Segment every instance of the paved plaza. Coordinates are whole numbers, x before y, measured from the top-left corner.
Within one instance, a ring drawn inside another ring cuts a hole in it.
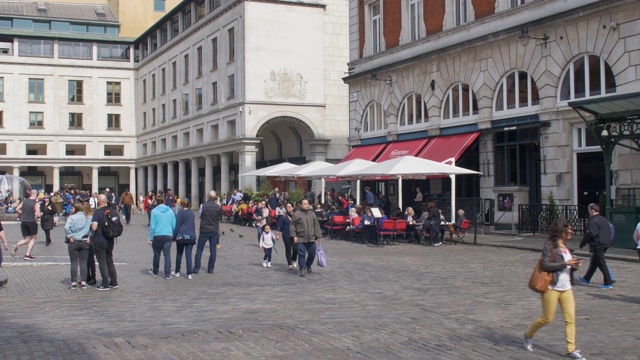
[[[68,290],[69,276],[68,256],[62,240],[62,224],[55,228],[53,244],[46,248],[42,232],[32,253],[37,258],[34,263],[11,258],[5,250],[3,268],[10,282],[0,290],[0,359],[554,359],[563,357],[565,347],[562,317],[559,310],[554,323],[540,330],[535,339],[533,353],[522,349],[521,338],[528,325],[541,313],[539,298],[525,285],[539,255],[535,252],[490,246],[446,245],[435,248],[409,244],[372,248],[357,243],[338,240],[323,240],[329,268],[317,268],[304,279],[286,268],[283,243],[278,243],[272,269],[263,269],[255,229],[225,224],[215,274],[200,273],[191,280],[182,277],[169,280],[148,275],[153,253],[146,240],[148,232],[146,215],[136,215],[115,248],[115,253],[120,289],[102,292],[92,289]],[[577,344],[588,359],[640,359],[638,323],[635,314],[640,306],[640,264],[636,261],[611,261],[618,280],[613,290],[600,290],[594,286],[576,286],[577,318]],[[19,239],[19,224],[3,223],[11,245]],[[597,274],[593,283],[601,281],[601,275]]]

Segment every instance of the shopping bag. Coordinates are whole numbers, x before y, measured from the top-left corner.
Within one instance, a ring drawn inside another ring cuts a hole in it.
[[[323,250],[322,245],[319,243],[317,243],[317,258],[318,260],[317,265],[320,267],[327,267],[327,263],[324,251]]]

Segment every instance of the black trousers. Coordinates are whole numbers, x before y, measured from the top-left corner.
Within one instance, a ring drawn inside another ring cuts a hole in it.
[[[86,281],[89,282],[95,282],[96,280],[96,269],[95,256],[93,248],[93,246],[90,246],[89,249],[87,261],[87,276]]]
[[[284,236],[283,234],[283,242],[285,246],[285,254],[288,266],[289,265],[291,265],[297,261],[297,246],[293,241],[293,237],[289,236]]]
[[[612,282],[609,270],[606,263],[605,253],[608,248],[593,247],[589,266],[586,273],[584,277],[585,280],[590,281],[596,270],[599,269],[603,273],[604,279],[604,285],[612,285]]]
[[[102,284],[101,285],[106,287],[118,285],[116,271],[113,259],[114,240],[108,240],[106,241],[93,242],[94,253],[98,262],[100,272],[102,280]]]
[[[131,212],[132,206],[130,205],[123,205],[123,210],[126,222],[129,223],[131,219]]]

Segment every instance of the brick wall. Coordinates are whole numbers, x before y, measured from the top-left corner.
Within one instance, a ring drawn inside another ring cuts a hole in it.
[[[437,33],[441,32],[443,29],[443,23],[445,12],[445,0],[429,0],[423,2],[424,15],[425,23],[427,30],[427,36]]]
[[[383,13],[383,28],[384,26],[383,34],[386,46],[385,47],[386,50],[394,48],[399,45],[402,24],[401,11],[402,1],[385,1],[383,5],[384,6]]]
[[[495,0],[472,0],[472,4],[475,12],[475,21],[491,15],[495,14]]]
[[[365,42],[365,29],[364,6],[364,0],[359,0],[358,5],[358,12],[359,40],[359,58],[363,58],[363,54]]]

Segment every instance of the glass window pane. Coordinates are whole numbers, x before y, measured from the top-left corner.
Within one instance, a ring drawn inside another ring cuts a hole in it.
[[[73,32],[85,33],[87,32],[86,25],[72,24],[70,26],[70,31]]]
[[[12,28],[12,20],[8,19],[0,19],[0,28]]]
[[[105,27],[103,26],[89,26],[88,29],[90,33],[94,33],[103,34],[105,33]]]
[[[529,167],[530,144],[519,145],[519,157],[518,169],[518,174],[517,185],[525,185],[529,182],[527,181],[528,177],[527,175]]]
[[[39,31],[50,31],[51,27],[51,26],[50,22],[34,21],[33,25],[33,29]]]
[[[450,106],[451,96],[450,94],[446,96],[443,107],[443,119],[450,119],[451,117],[450,110]]]
[[[406,126],[407,122],[406,121],[406,109],[407,101],[406,98],[402,105],[399,114],[399,126]]]
[[[608,63],[605,60],[604,64],[605,72],[605,92],[608,94],[617,92],[616,91],[616,85],[615,78],[613,74],[612,70]]]
[[[504,93],[503,95],[504,87],[504,82],[501,82],[497,92],[496,95],[495,107],[495,111],[501,111],[505,110],[504,107],[504,97],[503,99]]]
[[[33,29],[33,22],[32,20],[24,19],[14,19],[13,22],[13,27],[17,29],[27,29],[29,30]]]
[[[518,96],[518,105],[520,108],[529,106],[528,99],[528,81],[529,75],[525,72],[518,72],[518,89],[519,87]]]
[[[514,109],[515,107],[516,99],[515,78],[515,73],[511,73],[513,74],[508,75],[506,79],[507,99],[507,109]]]
[[[407,125],[413,125],[414,123],[415,109],[415,100],[413,96],[411,96],[406,100],[407,108]]]
[[[452,118],[460,117],[460,101],[461,103],[460,94],[460,87],[461,86],[457,85],[452,89],[452,94],[451,99],[453,107],[452,116]]]
[[[531,94],[531,106],[539,105],[540,103],[539,97],[539,93],[537,85],[533,78],[530,78],[530,84],[531,90],[530,88]]]
[[[496,146],[495,151],[495,185],[506,185],[505,175],[507,171],[506,160],[506,156],[505,154],[506,150],[504,146]]]
[[[575,61],[573,65],[574,67],[574,99],[583,98],[586,96],[585,71],[585,66],[584,57],[581,57]]]
[[[589,96],[597,96],[602,94],[601,85],[602,87],[601,80],[601,76],[600,57],[593,55],[588,56],[589,66]]]
[[[107,35],[116,35],[116,37],[119,33],[119,29],[116,27],[106,27],[105,30]]]
[[[517,173],[518,165],[518,153],[516,145],[507,146],[507,159],[508,163],[507,164],[508,168],[507,172],[508,176],[509,185],[518,185],[518,171]]]
[[[417,94],[415,94],[415,122],[416,124],[424,122],[423,121],[423,102],[421,96]]]
[[[562,83],[560,91],[560,100],[565,101],[567,101],[571,99],[571,91],[570,76],[569,69],[565,74]]]
[[[51,24],[51,29],[54,31],[65,32],[69,32],[70,30],[70,23],[68,22],[52,21]]]

